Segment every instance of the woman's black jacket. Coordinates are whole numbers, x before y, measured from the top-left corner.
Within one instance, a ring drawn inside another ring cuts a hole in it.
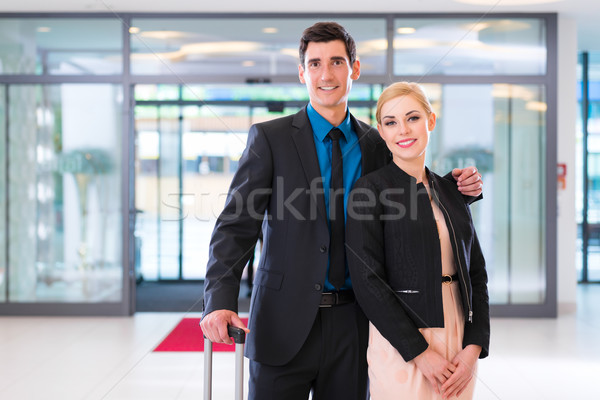
[[[393,163],[361,178],[356,182],[348,200],[346,232],[346,251],[352,284],[358,301],[366,315],[379,331],[398,351],[407,362],[422,353],[428,345],[418,328],[444,326],[441,288],[442,282],[441,252],[438,232],[428,194],[424,186]],[[465,320],[463,347],[473,343],[482,347],[480,358],[488,356],[490,331],[489,308],[485,263],[473,224],[466,198],[458,190],[452,177],[443,178],[427,170],[433,200],[438,204],[446,220],[458,275]]]

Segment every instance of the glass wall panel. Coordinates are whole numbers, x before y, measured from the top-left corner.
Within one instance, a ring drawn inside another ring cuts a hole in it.
[[[0,74],[101,75],[121,74],[122,70],[122,45],[121,22],[115,19],[82,18],[78,19],[52,18],[0,18]]]
[[[268,111],[265,107],[252,107],[232,104],[227,106],[149,106],[137,105],[136,112],[137,161],[136,166],[136,208],[138,212],[136,235],[139,242],[140,278],[146,281],[158,280],[203,279],[207,262],[209,241],[215,222],[223,207],[230,183],[246,143],[249,124],[271,119],[282,114]],[[284,112],[294,112],[298,110],[286,108]],[[179,126],[179,114],[183,118]]]
[[[160,263],[159,252],[158,232],[160,223],[159,216],[159,202],[160,204],[158,173],[158,160],[160,152],[158,122],[158,106],[135,106],[135,153],[136,157],[135,168],[135,194],[136,222],[135,233],[136,263],[135,267],[137,280],[157,280],[159,276]],[[138,91],[136,86],[136,96]]]
[[[8,127],[10,164],[8,170],[8,270],[9,301],[15,302],[120,302],[122,295],[122,220],[121,197],[121,118],[122,96],[120,85],[64,84],[60,85],[13,85],[9,87],[9,108]]]
[[[229,75],[246,77],[249,81],[272,76],[298,74],[298,51],[299,39],[304,29],[322,19],[296,18],[243,19],[223,18],[197,19],[137,19],[132,19],[131,40],[131,68],[133,74]],[[362,75],[380,75],[385,73],[387,44],[385,19],[368,19],[336,18],[352,35],[357,41],[357,51],[362,65]]]
[[[588,211],[587,215],[588,229],[588,281],[600,281],[600,53],[595,52],[589,54],[589,62],[590,66],[589,77],[590,81],[589,94],[589,106],[588,133],[587,149],[588,151],[588,190],[587,207]]]
[[[177,279],[179,275],[181,248],[180,238],[181,200],[180,175],[181,153],[181,134],[180,107],[176,106],[162,106],[158,108],[159,155],[158,162],[159,192],[160,196],[159,207],[159,239],[158,243],[160,268],[159,273],[159,279]]]
[[[6,267],[7,263],[7,239],[6,235],[7,229],[6,223],[7,211],[7,182],[6,175],[7,155],[6,146],[7,142],[6,121],[7,106],[5,101],[6,95],[6,85],[0,85],[0,302],[6,302],[6,277],[7,271]]]
[[[203,279],[208,259],[210,238],[217,218],[224,206],[233,174],[237,169],[238,161],[246,145],[249,124],[255,111],[260,115],[265,114],[267,110],[252,110],[247,106],[194,106],[186,107],[184,112],[186,124],[183,139],[183,157],[185,164],[182,175],[184,200],[183,205],[184,214],[183,225],[183,278],[188,279]]]
[[[588,67],[587,76],[589,81],[588,88],[588,104],[587,141],[584,142],[582,114],[579,115],[577,133],[577,169],[576,214],[578,226],[577,259],[578,280],[582,281],[596,282],[600,281],[600,52],[588,53]],[[582,65],[580,63],[578,78],[580,82],[578,96],[580,103],[580,110],[582,111],[583,92],[581,83],[583,79]],[[585,198],[584,185],[585,157],[587,161],[587,196]],[[584,242],[583,230],[587,228],[587,242]],[[587,268],[584,274],[584,261]]]
[[[577,230],[576,257],[577,280],[582,282],[583,276],[584,247],[583,238],[583,225],[582,227],[584,212],[583,207],[584,203],[583,196],[584,198],[583,171],[584,173],[583,161],[585,156],[583,142],[583,115],[582,111],[583,91],[583,73],[582,58],[579,57],[577,69],[577,77],[578,81],[577,96],[579,104],[577,119],[576,140],[576,154],[575,163],[576,189],[575,198]]]
[[[473,216],[488,267],[490,300],[492,304],[542,304],[545,299],[545,190],[545,95],[542,86],[494,85],[425,85],[439,118],[430,142],[427,163],[436,173],[445,174],[453,168],[475,165],[482,174],[485,185],[484,199],[472,205]]]
[[[590,152],[588,158],[589,189],[588,204],[588,280],[596,282],[600,281],[600,136],[599,132],[597,132],[588,139]],[[600,119],[600,113],[598,108],[598,104],[596,104],[593,118],[597,120]]]
[[[163,105],[159,106],[136,106],[136,208],[138,212],[136,234],[139,251],[139,276],[145,280],[155,280],[164,279],[169,280],[180,279],[180,269],[182,252],[181,245],[181,224],[184,217],[182,206],[183,199],[181,186],[182,150],[181,144],[183,124],[181,120],[181,107],[176,106]]]
[[[467,19],[443,18],[445,19],[396,19],[394,25],[394,73],[398,75],[424,76],[429,75],[542,75],[546,73],[546,31],[544,19],[496,19],[492,18],[479,20]]]

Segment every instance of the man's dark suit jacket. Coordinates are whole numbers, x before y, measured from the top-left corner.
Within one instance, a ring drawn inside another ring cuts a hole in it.
[[[221,308],[236,311],[241,275],[262,227],[264,240],[261,257],[256,273],[250,307],[249,328],[246,344],[246,357],[270,365],[283,365],[295,356],[305,341],[315,320],[323,290],[328,262],[329,234],[321,176],[310,122],[305,108],[296,114],[254,125],[250,129],[247,146],[240,160],[238,169],[233,179],[225,207],[217,222],[211,239],[205,284],[204,315]],[[382,167],[390,161],[390,153],[376,129],[351,117],[353,126],[358,136],[362,155],[362,175]]]

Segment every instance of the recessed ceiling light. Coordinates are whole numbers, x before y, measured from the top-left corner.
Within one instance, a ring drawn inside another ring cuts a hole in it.
[[[547,103],[543,102],[535,101],[528,101],[525,106],[526,109],[532,111],[546,112],[547,110]]]
[[[488,22],[473,22],[475,23],[471,23],[463,24],[462,27],[466,30],[475,32],[479,32],[490,27],[490,23]]]
[[[262,32],[265,33],[270,34],[274,34],[278,32],[278,28],[272,27],[266,27],[262,29]]]
[[[261,44],[256,42],[243,42],[229,41],[227,42],[206,42],[192,43],[181,46],[181,51],[187,54],[224,54],[229,53],[231,54],[249,52],[255,52],[260,48]]]
[[[47,33],[51,31],[51,28],[49,27],[38,27],[37,30],[37,32],[43,33]]]
[[[134,34],[136,34],[140,32],[142,30],[138,27],[135,27],[133,26],[129,28],[129,33]]]
[[[521,30],[531,29],[531,25],[526,22],[514,20],[503,19],[501,20],[492,20],[487,22],[467,23],[460,26],[467,31],[480,32],[486,30],[493,32],[513,32]]]
[[[166,40],[169,39],[176,39],[183,38],[187,35],[185,33],[177,31],[171,31],[166,30],[162,31],[145,31],[140,34],[144,37],[146,37],[156,39]]]
[[[411,34],[415,32],[416,30],[415,28],[411,27],[400,27],[398,28],[397,29],[397,33],[400,34]]]

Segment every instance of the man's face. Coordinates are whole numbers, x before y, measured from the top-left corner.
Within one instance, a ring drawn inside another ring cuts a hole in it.
[[[299,65],[299,78],[301,83],[306,84],[311,103],[315,110],[325,117],[333,112],[341,112],[345,113],[349,94],[353,80],[359,79],[360,71],[360,64],[358,60],[351,66],[343,40],[336,40],[328,42],[309,42],[305,54],[305,65]]]

